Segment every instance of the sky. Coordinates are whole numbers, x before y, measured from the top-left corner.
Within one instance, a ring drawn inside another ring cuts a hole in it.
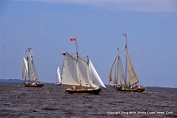
[[[125,65],[125,51],[124,53],[125,40],[122,34],[127,32],[128,40],[128,48],[130,56],[135,72],[139,79],[139,84],[146,86],[171,87],[177,87],[177,60],[177,0],[1,0],[0,3],[0,79],[21,79],[22,68],[23,64],[23,56],[25,56],[25,52],[28,47],[32,48],[36,68],[38,75],[39,81],[54,83],[56,82],[56,72],[57,66],[62,67],[64,57],[59,53],[66,51],[75,56],[75,44],[69,40],[72,37],[76,37],[78,45],[79,55],[84,58],[88,55],[104,83],[107,84],[109,71],[112,63],[117,53],[117,48],[121,49],[121,54],[123,65]]]

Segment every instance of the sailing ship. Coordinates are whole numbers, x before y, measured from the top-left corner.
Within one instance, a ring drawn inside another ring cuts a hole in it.
[[[61,85],[61,78],[60,71],[59,67],[57,67],[56,78],[56,86]]]
[[[35,68],[34,59],[32,55],[32,49],[30,48],[28,48],[26,52],[26,56],[24,57],[23,58],[24,63],[22,71],[22,78],[24,81],[24,85],[27,87],[42,87],[44,84],[38,81],[37,73]]]
[[[62,53],[63,57],[64,55],[64,60],[62,70],[62,74],[61,72],[62,79],[61,83],[64,85],[68,85],[73,87],[70,88],[68,88],[65,90],[69,93],[84,93],[99,94],[99,92],[103,89],[101,88],[106,88],[98,74],[93,65],[91,61],[88,56],[86,60],[82,58],[78,55],[78,50],[76,38],[70,38],[70,42],[71,41],[75,42],[76,46],[76,57],[73,56],[67,52]]]
[[[146,88],[145,86],[137,85],[138,81],[139,83],[138,77],[137,77],[135,72],[131,63],[130,57],[128,51],[127,40],[127,36],[125,33],[124,35],[126,38],[125,53],[126,51],[126,60],[125,73],[124,73],[121,59],[120,54],[119,48],[118,51],[118,55],[114,60],[112,64],[108,78],[108,82],[111,82],[112,80],[112,72],[114,67],[114,76],[113,83],[115,86],[115,87],[118,91],[122,91],[137,92],[143,92]],[[117,76],[119,74],[120,82],[121,83],[117,85]],[[128,72],[129,80],[130,81],[127,81],[127,74]],[[116,62],[117,60],[117,64]]]

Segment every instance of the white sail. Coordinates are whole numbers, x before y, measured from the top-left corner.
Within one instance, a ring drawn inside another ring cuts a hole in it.
[[[89,76],[93,83],[94,84],[98,86],[96,87],[100,86],[104,88],[106,88],[98,74],[95,69],[90,59],[89,60]]]
[[[28,73],[28,62],[25,57],[23,57],[24,63],[25,68]]]
[[[34,66],[34,62],[32,54],[30,54],[30,59],[29,57],[30,61],[30,65],[32,77],[33,81],[36,81],[37,79],[37,77]],[[30,51],[30,53],[31,53],[31,52]]]
[[[22,79],[26,80],[26,78],[27,76],[29,81],[30,79],[30,74],[29,70],[28,61],[25,57],[23,57],[24,63],[24,65],[22,73]]]
[[[77,65],[78,63],[78,72],[77,70],[78,74],[78,78],[80,81],[82,86],[86,86],[87,87],[91,85],[91,82],[88,75],[88,63],[80,57],[78,55]]]
[[[77,71],[77,60],[72,56],[68,53],[66,52],[64,57],[64,61],[62,71],[62,84],[69,85],[80,85],[80,82],[78,78]]]
[[[126,51],[127,65],[128,72],[130,83],[129,81],[130,85],[132,85],[138,83],[139,81],[132,66],[128,52],[127,48],[127,44],[125,49]]]
[[[57,67],[56,78],[57,84],[60,84],[61,82],[61,77],[59,67]]]
[[[117,58],[117,55],[113,62],[108,76],[108,84],[111,80],[112,82],[112,71]]]
[[[124,75],[123,72],[124,74],[123,70],[122,63],[120,55],[120,52],[118,55],[118,68],[120,79],[120,83],[121,85],[125,85],[126,84]]]
[[[22,70],[22,79],[25,80],[26,80],[26,73],[27,75],[26,71],[27,73],[26,68],[24,63]]]

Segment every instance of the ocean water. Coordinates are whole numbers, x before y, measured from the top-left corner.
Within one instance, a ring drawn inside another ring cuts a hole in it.
[[[26,87],[21,83],[0,83],[0,118],[64,118],[107,118],[107,117],[126,118],[177,118],[177,88],[156,88],[148,87],[146,91],[142,93],[125,92],[121,92],[117,91],[111,86],[107,86],[107,89],[102,90],[99,95],[85,94],[70,94],[65,91],[66,86],[55,86],[55,84],[46,84],[41,88],[34,88]]]

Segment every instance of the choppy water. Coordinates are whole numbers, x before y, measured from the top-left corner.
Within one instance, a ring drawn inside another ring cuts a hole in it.
[[[45,117],[52,118],[50,117],[57,118],[61,117],[72,118],[85,118],[89,117],[94,118],[114,117],[125,118],[136,118],[140,117],[145,118],[167,117],[172,118],[177,118],[177,88],[147,88],[146,92],[140,93],[134,93],[122,92],[116,91],[112,86],[107,86],[107,89],[101,91],[99,95],[83,94],[69,94],[65,92],[65,86],[56,86],[53,84],[46,84],[41,88],[34,88],[24,87],[22,83],[0,83],[0,118],[41,118]]]

